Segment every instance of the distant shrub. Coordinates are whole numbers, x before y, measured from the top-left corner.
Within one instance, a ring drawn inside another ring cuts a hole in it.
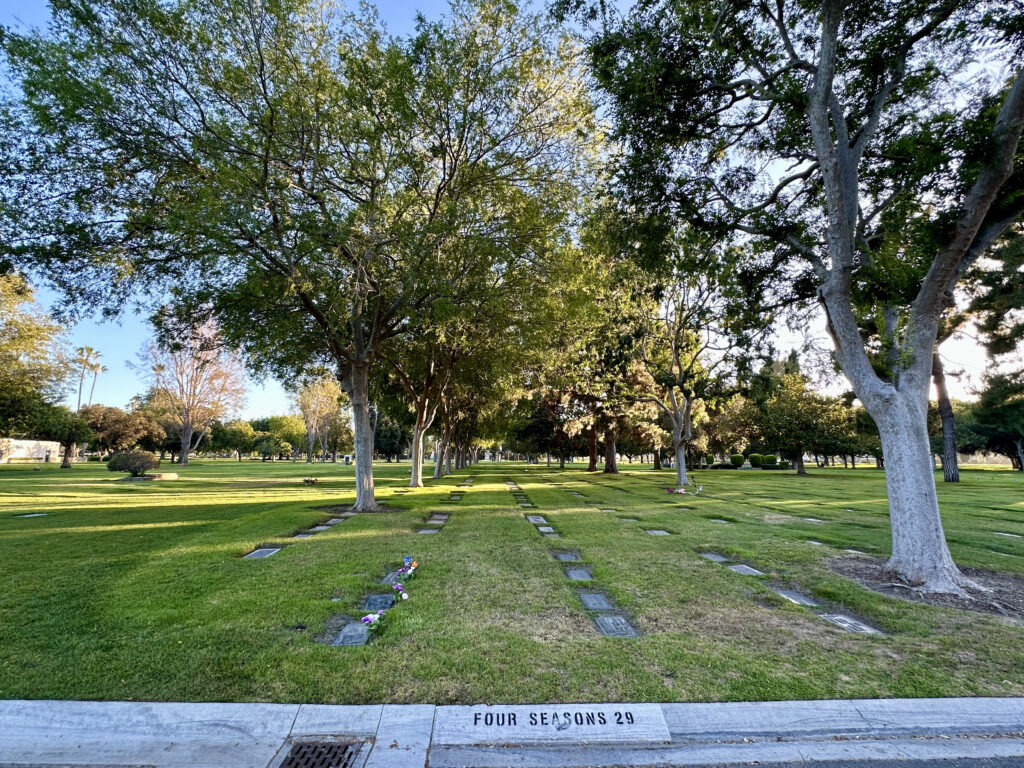
[[[719,463],[711,464],[710,469],[717,470],[719,469],[734,470],[738,468],[737,466],[730,462],[723,462]]]
[[[786,470],[790,469],[792,465],[789,461],[784,460],[778,463],[779,469]]]
[[[100,462],[103,458],[97,455],[92,455],[87,458],[88,463],[89,462]]]
[[[763,465],[775,465],[777,461],[777,457],[773,454],[766,454],[762,456],[762,461]]]
[[[732,465],[738,468],[742,466],[745,462],[745,457],[741,454],[730,454],[730,461]]]
[[[755,468],[761,467],[762,463],[762,456],[756,453],[752,453],[748,456],[748,460],[751,466]]]
[[[706,462],[708,466],[712,466],[715,462],[715,458],[714,456],[710,454],[706,456]]]
[[[154,453],[138,450],[116,453],[112,456],[107,463],[108,470],[116,472],[128,472],[134,477],[140,477],[147,471],[159,467],[160,463],[159,459]]]

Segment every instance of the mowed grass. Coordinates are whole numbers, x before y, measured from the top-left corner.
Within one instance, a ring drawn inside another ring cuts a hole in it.
[[[804,479],[787,472],[703,472],[701,497],[667,494],[673,473],[626,464],[620,477],[538,466],[484,463],[404,495],[408,464],[376,466],[379,498],[401,513],[356,516],[306,540],[289,537],[332,516],[316,507],[353,501],[352,467],[225,461],[195,462],[169,483],[126,483],[96,464],[70,469],[0,466],[0,698],[108,699],[341,703],[769,700],[801,698],[1024,695],[1024,626],[995,617],[910,603],[878,595],[830,572],[826,561],[848,547],[883,556],[890,546],[883,473],[873,470],[817,470]],[[939,487],[951,551],[962,565],[1024,573],[1024,541],[995,532],[1024,533],[1024,484],[1016,472],[965,470],[960,485]],[[392,611],[381,636],[365,648],[334,648],[315,641],[335,614],[362,615],[361,602],[408,553],[422,564],[408,600]],[[553,549],[578,550],[600,588],[631,616],[643,636],[632,640],[601,637],[554,557]],[[849,634],[766,590],[767,582],[801,589],[835,611],[849,613],[885,631],[884,638]],[[698,556],[713,550],[769,573],[761,578],[739,575]],[[434,510],[452,517],[437,536],[414,533]],[[523,516],[543,514],[563,538],[545,540]],[[241,558],[257,545],[287,545],[264,561]],[[515,480],[537,508],[521,509],[504,483]],[[446,501],[454,486],[469,475],[476,479],[458,503]],[[673,536],[650,537],[649,528],[667,529]],[[306,474],[321,479],[315,488],[301,483]]]

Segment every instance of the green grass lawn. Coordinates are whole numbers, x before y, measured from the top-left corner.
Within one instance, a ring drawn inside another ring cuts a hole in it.
[[[0,468],[0,698],[110,699],[354,703],[383,702],[705,701],[809,698],[1024,695],[1024,627],[1001,618],[884,598],[830,572],[826,561],[848,547],[883,556],[890,546],[883,474],[875,470],[812,470],[811,476],[755,471],[696,473],[706,493],[698,498],[666,494],[673,473],[626,464],[619,478],[537,466],[485,463],[401,496],[409,465],[377,465],[379,498],[402,513],[356,516],[308,540],[290,540],[292,534],[330,517],[317,506],[350,503],[354,496],[352,467],[226,462],[195,462],[169,483],[125,483],[99,465]],[[994,535],[998,531],[1024,534],[1024,483],[1011,471],[964,470],[960,485],[939,487],[949,544],[959,564],[1024,573],[1024,539]],[[421,563],[409,600],[391,612],[382,635],[366,648],[334,648],[315,641],[335,614],[362,615],[361,601],[409,553]],[[631,616],[643,636],[633,640],[600,637],[551,549],[579,550],[601,589]],[[836,611],[850,613],[886,632],[884,638],[849,634],[765,589],[766,581],[800,589]],[[770,573],[768,577],[741,576],[696,554],[711,549]],[[444,510],[453,516],[438,535],[415,534],[430,512]],[[543,514],[563,538],[542,539],[523,514]],[[288,544],[279,554],[261,561],[241,558],[260,544]],[[520,509],[503,481],[514,479],[538,508]],[[449,490],[468,475],[476,478],[459,503],[447,502]],[[673,536],[649,537],[644,528],[663,528]],[[315,488],[301,482],[310,473],[321,479]]]

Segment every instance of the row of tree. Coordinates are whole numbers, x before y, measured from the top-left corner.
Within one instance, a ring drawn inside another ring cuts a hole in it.
[[[86,306],[116,311],[134,291],[161,297],[156,318],[164,348],[170,351],[210,327],[256,371],[292,381],[326,367],[347,395],[353,413],[358,510],[375,510],[371,458],[376,414],[397,410],[412,416],[412,485],[421,483],[424,436],[435,427],[445,466],[473,461],[479,437],[508,432],[507,405],[538,394],[567,426],[565,436],[585,435],[594,462],[600,437],[613,470],[616,438],[665,414],[681,471],[699,403],[711,409],[754,378],[778,312],[823,307],[839,365],[877,427],[885,458],[893,534],[892,571],[924,589],[959,592],[965,583],[945,544],[931,468],[927,407],[934,357],[958,284],[1022,214],[1021,173],[1013,166],[1024,122],[1020,11],[1010,3],[836,0],[723,7],[706,0],[651,0],[621,14],[607,3],[566,0],[555,4],[561,14],[577,13],[587,32],[585,48],[550,16],[526,13],[505,0],[456,0],[442,21],[422,20],[409,38],[390,38],[372,15],[353,16],[311,0],[277,3],[90,0],[56,6],[49,34],[3,35],[3,54],[19,89],[0,111],[0,258],[65,290],[70,314]],[[981,50],[1006,64],[1003,78],[992,83],[967,66]],[[597,124],[588,76],[604,91],[611,126]]]

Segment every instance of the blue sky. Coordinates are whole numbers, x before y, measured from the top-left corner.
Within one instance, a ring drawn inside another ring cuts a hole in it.
[[[86,319],[71,329],[68,338],[71,348],[91,346],[101,354],[101,361],[109,370],[101,375],[97,382],[94,402],[123,407],[146,387],[128,366],[150,336],[150,330],[144,317],[129,313],[116,322],[102,322]],[[448,9],[448,0],[416,0],[412,2],[381,1],[376,3],[380,16],[393,34],[404,35],[413,31],[416,13],[420,11],[426,18],[437,18]],[[292,410],[289,397],[280,384],[271,380],[264,382],[251,382],[246,406],[241,415],[245,418],[282,414]],[[49,5],[42,0],[0,0],[0,25],[14,29],[45,28],[50,17]],[[59,301],[59,296],[44,288],[37,287],[37,299],[48,308]],[[69,393],[68,402],[73,407],[77,398],[77,390]]]

